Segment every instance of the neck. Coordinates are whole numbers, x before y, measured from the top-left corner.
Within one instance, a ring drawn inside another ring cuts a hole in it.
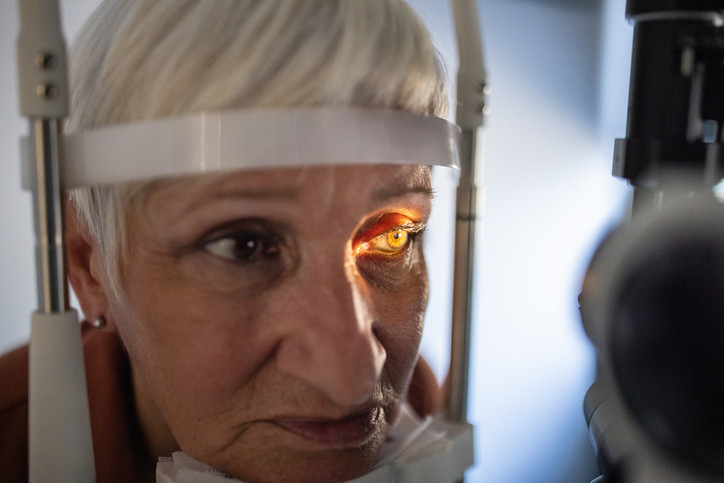
[[[134,401],[139,428],[145,444],[145,451],[139,451],[139,458],[145,460],[140,462],[144,468],[152,469],[154,476],[157,461],[159,456],[170,456],[175,451],[179,451],[180,449],[160,410],[146,389],[145,383],[132,367],[132,378]]]

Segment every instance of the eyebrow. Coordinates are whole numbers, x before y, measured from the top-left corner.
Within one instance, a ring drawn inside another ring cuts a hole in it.
[[[402,184],[381,188],[373,192],[373,198],[377,201],[386,201],[390,199],[396,198],[411,194],[421,194],[431,199],[434,199],[434,190],[428,185],[415,183],[413,184]]]
[[[299,197],[299,190],[295,188],[281,188],[277,189],[271,189],[257,190],[251,189],[220,191],[211,196],[216,200],[233,198],[264,199],[288,200],[293,201]],[[372,198],[376,201],[385,201],[411,194],[420,194],[431,199],[434,198],[434,190],[429,186],[418,184],[399,184],[378,189],[372,192]]]
[[[271,199],[294,200],[299,197],[299,190],[292,188],[281,188],[277,189],[265,189],[261,190],[249,189],[237,189],[221,190],[213,194],[211,198],[218,199],[238,198],[259,199]]]
[[[236,200],[240,198],[250,200],[276,200],[293,201],[299,197],[299,190],[292,188],[266,189],[248,189],[218,189],[209,196],[204,197],[201,202],[193,203],[189,203],[182,211],[181,216],[185,216],[194,211],[210,203],[227,200]]]
[[[253,200],[271,200],[294,201],[298,199],[300,195],[300,188],[296,186],[294,187],[285,187],[269,189],[240,188],[222,189],[217,190],[201,204],[205,204],[209,201],[217,201],[243,198]],[[399,182],[390,186],[382,187],[372,192],[371,197],[375,202],[386,202],[392,199],[403,197],[412,194],[421,194],[432,201],[434,197],[434,191],[430,185],[419,180],[413,180],[409,182]],[[198,208],[198,203],[188,207],[185,212],[191,209]]]

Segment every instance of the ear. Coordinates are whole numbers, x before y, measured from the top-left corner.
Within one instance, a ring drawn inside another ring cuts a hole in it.
[[[69,280],[77,296],[84,314],[87,318],[91,319],[101,316],[106,316],[109,308],[109,287],[98,243],[90,234],[84,224],[79,220],[75,209],[70,203],[66,203],[65,210],[65,243]]]

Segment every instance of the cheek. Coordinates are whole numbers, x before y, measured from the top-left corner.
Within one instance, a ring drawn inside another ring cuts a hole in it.
[[[194,284],[185,284],[180,277],[174,280],[145,277],[135,277],[127,292],[127,302],[122,309],[118,329],[136,370],[155,401],[167,415],[170,424],[183,423],[183,419],[203,416],[225,410],[230,401],[243,397],[244,389],[273,348],[258,322],[264,312],[263,297],[256,297],[253,302],[242,297],[233,297],[208,293]]]
[[[132,302],[137,316],[132,319],[128,316],[119,329],[139,380],[137,390],[143,392],[143,398],[153,402],[180,447],[186,451],[214,462],[213,458],[239,436],[240,428],[259,416],[259,385],[270,386],[265,382],[265,363],[274,347],[267,332],[259,329],[258,319],[265,314],[263,302],[243,303],[224,297],[205,296],[197,290],[152,290],[148,286],[144,294]]]
[[[388,376],[395,390],[401,393],[405,392],[410,377],[416,361],[422,332],[424,316],[428,298],[428,279],[424,261],[421,256],[414,270],[410,272],[410,276],[402,289],[394,292],[378,291],[373,294],[375,317],[376,322],[375,333],[387,352],[386,368]]]
[[[213,285],[195,275],[195,265],[169,256],[159,256],[154,252],[137,249],[131,253],[132,258],[123,268],[123,280],[126,296],[119,313],[123,321],[118,326],[134,362],[145,361],[162,366],[163,373],[188,379],[198,376],[198,381],[206,381],[204,374],[216,374],[215,380],[244,378],[257,360],[263,357],[250,349],[250,344],[241,342],[256,340],[259,324],[254,321],[259,319],[264,310],[264,297],[259,294],[221,293]],[[151,366],[149,372],[160,370]],[[263,351],[263,343],[256,346]],[[144,245],[137,241],[136,246]]]

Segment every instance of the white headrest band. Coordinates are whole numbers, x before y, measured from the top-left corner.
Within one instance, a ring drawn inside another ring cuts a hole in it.
[[[413,164],[458,167],[457,147],[458,127],[440,118],[386,109],[356,109],[306,108],[302,109],[263,109],[203,112],[191,115],[104,127],[64,136],[64,165],[61,169],[64,188],[121,182],[169,176],[230,170],[309,165],[348,164]]]

